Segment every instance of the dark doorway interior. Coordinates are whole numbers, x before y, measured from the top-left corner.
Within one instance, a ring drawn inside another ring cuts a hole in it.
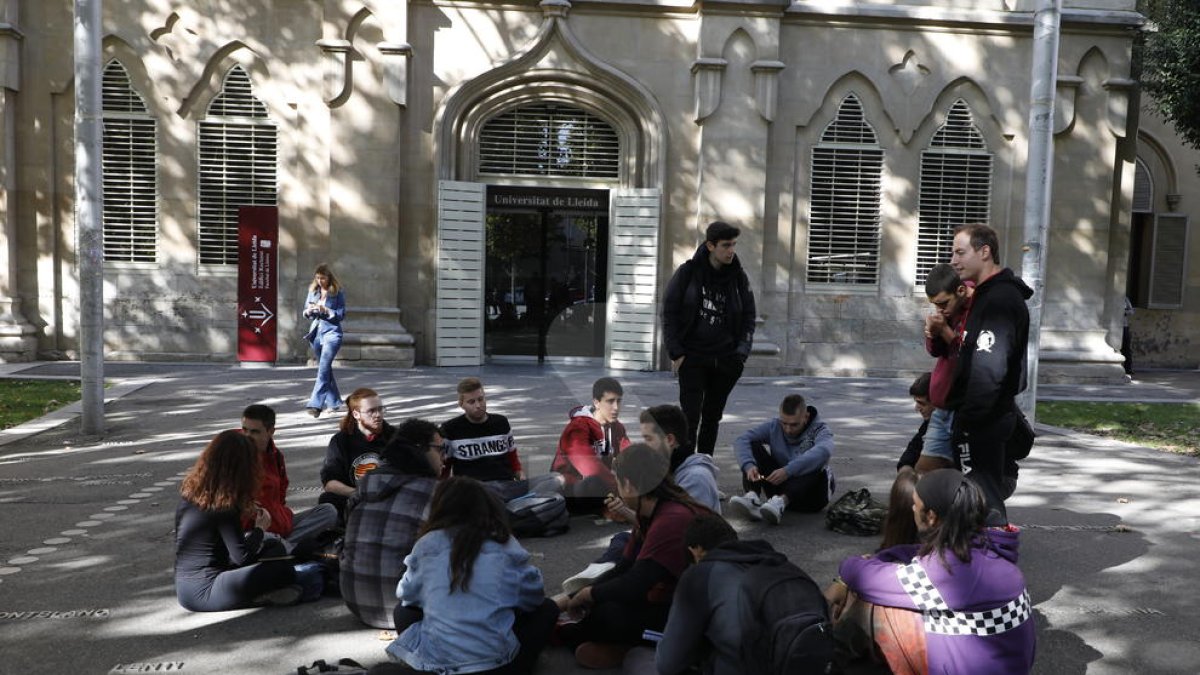
[[[488,358],[523,357],[544,361],[548,357],[603,357],[606,299],[608,220],[608,192],[604,190],[569,190],[500,186],[489,186],[487,200],[485,282],[485,354]]]

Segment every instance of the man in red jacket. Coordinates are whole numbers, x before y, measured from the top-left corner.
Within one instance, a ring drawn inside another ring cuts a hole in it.
[[[562,474],[565,483],[564,492],[569,510],[577,514],[603,511],[605,496],[616,493],[616,483],[611,468],[613,458],[630,444],[625,428],[618,419],[624,390],[615,378],[603,377],[593,383],[592,406],[578,406],[569,411],[569,421],[561,435],[551,470]]]
[[[260,454],[263,468],[263,479],[255,504],[258,513],[265,513],[269,521],[266,531],[287,539],[293,545],[314,539],[318,534],[337,526],[337,510],[332,504],[320,504],[298,516],[286,505],[286,495],[289,485],[284,457],[273,441],[276,413],[270,406],[254,404],[247,407],[242,414],[241,427],[243,434],[249,437]]]

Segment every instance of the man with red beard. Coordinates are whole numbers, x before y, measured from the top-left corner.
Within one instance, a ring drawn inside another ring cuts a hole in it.
[[[324,489],[319,502],[332,504],[338,509],[339,521],[345,523],[345,509],[348,498],[356,492],[357,479],[379,466],[382,451],[394,433],[394,428],[385,421],[385,408],[378,394],[369,388],[358,388],[346,400],[347,412],[340,424],[340,429],[330,439],[320,477]]]

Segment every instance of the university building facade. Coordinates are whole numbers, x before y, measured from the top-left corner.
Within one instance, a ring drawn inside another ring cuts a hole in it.
[[[106,3],[103,27],[105,347],[109,359],[232,361],[236,356],[237,211],[243,205],[278,207],[279,361],[306,359],[301,304],[315,264],[329,262],[345,286],[349,307],[342,361],[367,365],[466,365],[513,360],[584,361],[622,370],[664,368],[656,306],[672,270],[694,253],[706,223],[719,218],[743,228],[737,249],[758,300],[759,324],[750,371],[823,375],[912,373],[930,366],[921,342],[924,272],[948,258],[950,231],[963,222],[987,222],[1001,234],[1002,261],[1020,272],[1033,0],[933,0],[887,3],[808,1],[549,0],[493,3],[464,0],[278,0],[261,2],[128,0]],[[1132,45],[1142,20],[1131,0],[1067,0],[1064,12],[1056,99],[1054,180],[1040,374],[1050,380],[1120,381],[1124,295],[1134,292],[1136,325],[1168,327],[1171,339],[1137,342],[1142,363],[1196,367],[1198,358],[1187,346],[1200,316],[1200,288],[1188,209],[1196,209],[1195,173],[1160,123],[1144,141],[1131,67]],[[0,351],[6,361],[77,356],[80,300],[73,194],[72,2],[0,0],[4,65],[0,288]]]

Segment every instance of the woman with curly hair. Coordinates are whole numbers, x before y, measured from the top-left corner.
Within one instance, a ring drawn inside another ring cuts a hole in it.
[[[452,477],[439,484],[433,496],[429,518],[405,563],[407,568],[396,591],[400,601],[394,613],[397,638],[388,648],[389,655],[417,671],[443,673],[480,673],[514,675],[530,673],[551,633],[558,611],[553,601],[544,598],[542,573],[529,562],[530,555],[511,534],[506,513],[498,498],[474,478]]]
[[[175,584],[178,601],[186,609],[197,612],[230,610],[261,604],[291,604],[299,598],[300,592],[290,560],[259,561],[264,539],[262,515],[253,507],[262,477],[261,463],[252,441],[238,430],[229,430],[219,434],[209,442],[181,484],[181,498],[176,514],[176,551]],[[255,519],[255,527],[246,534],[240,524],[244,514]]]
[[[310,327],[305,337],[312,348],[318,367],[316,379],[306,410],[313,417],[318,417],[324,408],[337,412],[341,410],[341,398],[332,370],[332,363],[340,348],[343,337],[342,323],[346,310],[345,296],[341,286],[329,265],[323,262],[315,268],[313,280],[308,291],[303,317],[311,320]]]

